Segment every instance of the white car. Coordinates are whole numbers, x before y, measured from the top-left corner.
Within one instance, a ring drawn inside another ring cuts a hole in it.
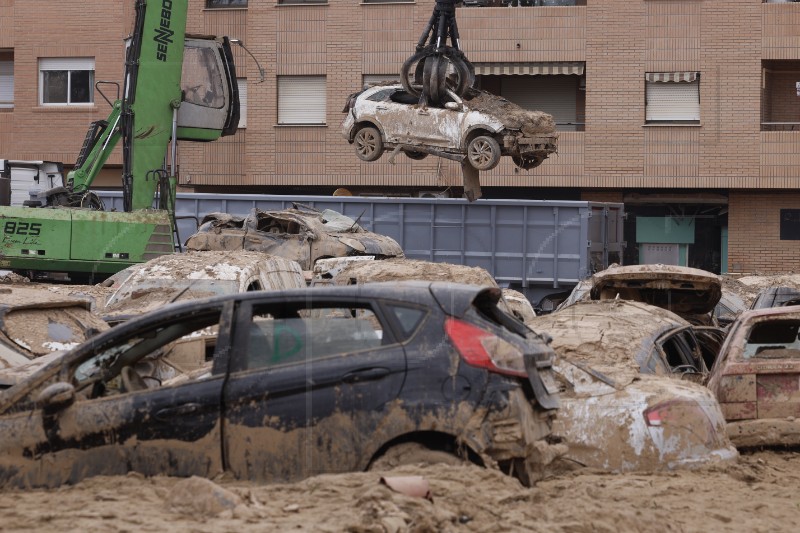
[[[147,262],[130,267],[116,277],[113,285],[116,289],[107,302],[102,312],[107,322],[114,324],[174,302],[258,290],[276,290],[306,287],[305,277],[298,262],[260,252],[237,250],[233,251],[208,251],[166,255],[155,258]]]
[[[688,322],[667,310],[642,303],[623,300],[577,302],[562,310],[527,321],[529,327],[552,338],[552,346],[558,356],[554,368],[560,387],[561,406],[553,427],[553,435],[561,439],[569,449],[562,459],[567,464],[585,466],[614,472],[662,470],[735,460],[739,455],[727,435],[725,421],[720,405],[710,391],[694,381],[702,379],[704,368],[697,341]]]
[[[558,136],[552,116],[542,112],[525,110],[503,98],[483,91],[471,89],[461,98],[448,90],[449,100],[443,108],[419,105],[417,98],[406,92],[400,84],[380,84],[350,96],[344,110],[347,114],[342,124],[342,134],[355,147],[356,155],[364,161],[376,161],[386,149],[400,148],[410,159],[422,159],[430,154],[460,161],[466,160],[477,170],[490,170],[498,165],[501,155],[511,156],[517,166],[527,170],[538,166],[551,154],[557,151]]]

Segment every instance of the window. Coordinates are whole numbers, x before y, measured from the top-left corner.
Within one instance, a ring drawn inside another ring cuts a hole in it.
[[[647,73],[645,77],[646,83],[646,124],[672,123],[683,123],[698,124],[700,120],[699,72],[669,72],[667,73]]]
[[[12,55],[0,52],[0,108],[12,108],[14,104],[14,64]]]
[[[800,121],[797,114],[798,104],[800,100],[800,60],[762,60],[761,110],[761,131],[800,131]]]
[[[246,369],[261,368],[320,359],[328,357],[378,348],[383,344],[384,332],[380,322],[374,312],[366,307],[345,308],[320,306],[313,309],[304,309],[291,311],[287,308],[264,310],[256,310],[250,328],[246,362]]]
[[[206,8],[244,8],[248,6],[248,0],[206,0]]]
[[[495,62],[476,64],[477,84],[482,89],[501,96],[527,110],[540,111],[551,114],[559,131],[584,131],[585,113],[585,63],[581,62]]]
[[[95,62],[94,58],[40,58],[39,63],[39,102],[43,105],[84,105],[94,103],[93,95]]]
[[[280,76],[278,80],[278,123],[284,125],[326,125],[326,76]]]
[[[238,78],[237,80],[240,103],[240,111],[239,128],[247,128],[247,80],[243,78]]]
[[[327,4],[329,0],[278,0],[278,5],[292,5],[313,4]]]

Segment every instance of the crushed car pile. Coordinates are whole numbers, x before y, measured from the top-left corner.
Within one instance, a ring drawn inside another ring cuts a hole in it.
[[[166,256],[132,267],[104,282],[103,290],[71,289],[96,300],[17,281],[0,285],[0,354],[6,368],[0,372],[1,485],[56,486],[96,475],[127,473],[213,477],[225,471],[238,478],[271,482],[296,480],[321,473],[385,469],[412,463],[469,462],[510,474],[527,484],[562,471],[586,467],[613,472],[667,470],[736,461],[738,448],[800,443],[796,355],[800,350],[800,309],[790,298],[775,308],[744,312],[730,325],[718,323],[716,310],[729,283],[708,272],[660,265],[609,268],[581,284],[557,311],[537,317],[525,295],[501,287],[483,268],[406,259],[394,241],[362,230],[356,221],[335,213],[298,206],[280,212],[253,211],[249,217],[213,216],[196,236],[213,235],[238,243],[223,249]],[[112,292],[107,301],[96,301],[103,291]],[[770,296],[789,294],[789,290],[771,291]]]

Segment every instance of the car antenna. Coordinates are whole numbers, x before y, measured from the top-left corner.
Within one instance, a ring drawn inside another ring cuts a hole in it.
[[[354,222],[354,224],[350,227],[350,231],[352,231],[355,226],[358,225],[359,222],[361,218],[365,213],[367,209],[365,208],[362,212]]]

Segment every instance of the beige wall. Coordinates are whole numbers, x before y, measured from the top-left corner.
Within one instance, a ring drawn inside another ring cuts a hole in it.
[[[728,263],[730,272],[744,272],[797,271],[800,267],[800,241],[792,240],[780,240],[780,209],[800,209],[800,192],[789,192],[735,191],[730,193],[729,204],[729,232]]]
[[[800,188],[800,131],[761,131],[762,60],[800,60],[800,4],[764,4],[759,0],[589,0],[586,7],[460,8],[458,18],[465,50],[472,61],[586,61],[586,131],[561,133],[560,153],[533,171],[517,171],[509,160],[481,177],[483,186],[589,188],[584,199],[619,198],[622,190],[670,189],[690,195],[693,189],[730,191],[730,263],[757,266],[795,253],[791,246],[751,231],[751,217],[776,218],[776,202],[799,198],[779,192]],[[417,163],[400,156],[392,166],[386,156],[374,164],[360,163],[338,131],[346,96],[361,86],[362,74],[395,74],[412,49],[432,10],[433,0],[387,5],[364,4],[359,0],[332,0],[326,5],[279,6],[273,1],[251,1],[249,9],[207,10],[202,0],[190,0],[190,33],[223,34],[242,39],[267,71],[261,84],[253,60],[237,47],[235,53],[239,75],[248,79],[248,127],[233,137],[207,144],[181,145],[182,184],[212,187],[317,185],[387,189],[391,187],[444,188],[461,184],[460,169],[451,162],[431,157]],[[43,109],[37,105],[37,59],[44,56],[96,55],[97,79],[122,80],[123,37],[131,30],[134,0],[110,3],[106,0],[0,0],[0,49],[14,51],[16,83],[15,109],[0,111],[0,155],[7,158],[75,161],[89,122],[105,117],[109,110],[101,98],[92,109]],[[701,122],[695,126],[644,126],[644,73],[650,71],[700,71]],[[277,127],[277,75],[324,74],[327,78],[327,126]],[[789,109],[798,103],[790,91],[779,104]],[[774,252],[747,248],[751,237]],[[736,193],[753,189],[775,189],[775,193]]]

